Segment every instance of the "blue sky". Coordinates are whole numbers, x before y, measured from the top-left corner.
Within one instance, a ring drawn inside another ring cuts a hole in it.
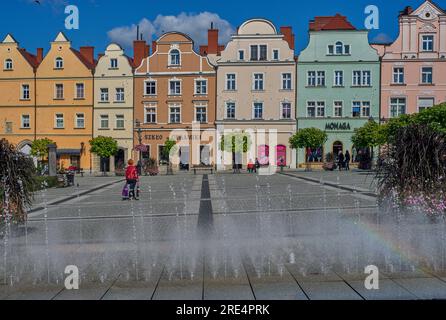
[[[333,15],[339,12],[347,17],[358,28],[363,28],[365,17],[364,9],[368,5],[376,5],[380,11],[380,29],[371,31],[370,39],[391,40],[398,36],[398,12],[408,5],[415,8],[425,1],[421,0],[321,0],[303,1],[287,0],[265,1],[261,0],[223,1],[183,0],[40,0],[40,5],[31,0],[11,0],[2,2],[2,16],[0,20],[0,34],[2,38],[8,33],[12,33],[21,46],[32,52],[38,47],[48,49],[50,41],[54,39],[58,31],[64,31],[75,47],[86,45],[96,46],[96,54],[103,51],[110,41],[118,41],[127,48],[135,36],[135,25],[139,23],[147,41],[149,37],[155,39],[161,32],[176,29],[190,34],[199,45],[206,40],[206,31],[211,21],[220,29],[223,40],[228,39],[230,34],[245,20],[254,17],[263,17],[272,20],[276,26],[291,25],[296,35],[296,54],[305,47],[308,40],[308,21],[317,15]],[[69,4],[78,6],[80,13],[80,30],[65,30],[64,26],[66,15],[63,10]],[[446,0],[436,0],[439,6],[446,9]],[[132,54],[130,48],[127,53]]]

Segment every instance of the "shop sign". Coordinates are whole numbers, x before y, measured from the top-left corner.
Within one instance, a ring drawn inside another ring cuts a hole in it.
[[[332,122],[330,123],[326,123],[325,130],[335,131],[338,130],[350,131],[351,129],[350,124],[346,122],[342,123]]]

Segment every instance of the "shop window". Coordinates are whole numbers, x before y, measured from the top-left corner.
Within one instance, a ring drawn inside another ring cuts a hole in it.
[[[323,148],[321,147],[317,147],[319,148],[306,148],[306,161],[307,163],[316,162],[323,162]]]

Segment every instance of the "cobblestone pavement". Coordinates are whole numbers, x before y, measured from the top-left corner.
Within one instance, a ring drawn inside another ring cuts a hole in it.
[[[120,196],[123,183],[119,177],[99,178],[79,178],[79,187],[47,190],[39,195],[26,227],[13,228],[0,244],[0,299],[268,299],[429,299],[446,298],[446,229],[444,223],[435,223],[419,216],[395,216],[377,208],[371,175],[360,172],[318,172],[289,171],[271,176],[226,173],[211,175],[178,174],[173,176],[142,177],[140,201],[123,201]],[[67,290],[64,285],[66,265],[78,266],[81,278],[79,290]],[[366,290],[364,268],[372,264],[379,268],[379,290]]]

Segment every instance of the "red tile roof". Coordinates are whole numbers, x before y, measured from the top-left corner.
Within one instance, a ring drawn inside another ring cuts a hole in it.
[[[18,50],[27,61],[33,68],[36,68],[39,64],[36,56],[26,51],[26,49],[20,48]]]
[[[71,49],[72,51],[78,58],[87,68],[91,70],[95,68],[97,61],[98,60],[94,60],[94,64],[92,64],[78,51],[72,48]]]
[[[336,16],[319,16],[315,17],[315,19],[310,21],[310,31],[336,30],[357,30],[347,19],[346,17],[339,14],[334,15]]]

